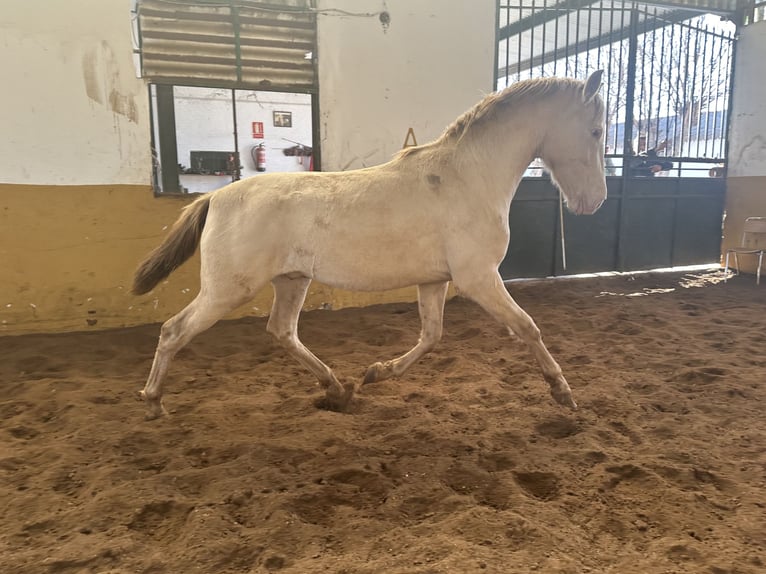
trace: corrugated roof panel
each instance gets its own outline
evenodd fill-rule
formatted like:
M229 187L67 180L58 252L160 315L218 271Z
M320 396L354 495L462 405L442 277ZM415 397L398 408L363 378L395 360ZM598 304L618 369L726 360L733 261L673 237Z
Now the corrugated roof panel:
M188 84L198 84L214 86L229 86L237 81L236 70L229 65L219 65L196 62L154 60L146 70L147 76L161 79L166 83L183 85ZM190 82L190 78L196 80Z
M316 87L314 63L312 57L316 39L316 17L309 0L272 0L268 2L249 0L216 3L186 2L182 0L141 0L139 4L143 73L146 78L156 83L220 85L224 87L311 91Z

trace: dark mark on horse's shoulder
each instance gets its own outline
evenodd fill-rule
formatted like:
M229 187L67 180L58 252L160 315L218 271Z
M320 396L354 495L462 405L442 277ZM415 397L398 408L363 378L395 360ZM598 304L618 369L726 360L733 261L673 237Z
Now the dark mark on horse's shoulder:
M434 186L438 186L441 184L441 180L440 176L433 174L428 174L426 177L427 182L431 185Z

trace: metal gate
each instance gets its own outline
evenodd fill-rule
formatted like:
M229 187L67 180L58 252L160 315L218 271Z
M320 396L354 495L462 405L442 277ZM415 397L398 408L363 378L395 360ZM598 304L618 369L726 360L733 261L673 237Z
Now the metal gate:
M596 69L604 69L603 94L607 110L607 200L595 215L577 218L563 209L558 191L552 186L541 163L533 163L520 185L509 213L511 236L509 250L500 268L503 278L533 277L603 271L623 271L718 262L724 204L728 117L735 43L734 25L692 9L613 1L591 2L584 0L502 0L498 2L497 85L499 89L519 79L556 75L583 78Z

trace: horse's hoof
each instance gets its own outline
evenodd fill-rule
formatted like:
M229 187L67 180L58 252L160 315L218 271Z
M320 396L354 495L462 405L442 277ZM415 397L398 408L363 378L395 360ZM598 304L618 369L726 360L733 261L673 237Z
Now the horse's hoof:
M137 393L139 398L147 403L149 407L149 411L145 414L144 421L150 421L155 420L163 416L168 414L163 404L161 399L151 399L147 397L145 390L142 390Z
M159 419L160 418L165 414L163 410L161 410L158 412L154 411L150 411L145 414L144 419L147 422Z
M393 367L391 362L376 362L369 367L366 372L362 384L364 385L380 381L391 378L393 375Z
M557 403L573 410L577 410L577 405L572 396L571 390L565 382L564 386L551 386L551 395Z
M315 407L322 409L342 413L346 412L353 398L355 391L355 387L353 383L346 383L343 387L343 393L334 393L328 392L325 396L320 398L315 401Z
M372 384L378 380L378 375L379 371L382 366L382 363L375 363L368 368L365 374L362 385Z
M168 413L161 401L154 402L152 400L149 404L149 409L145 415L144 420L146 421L150 421L158 419L168 414Z

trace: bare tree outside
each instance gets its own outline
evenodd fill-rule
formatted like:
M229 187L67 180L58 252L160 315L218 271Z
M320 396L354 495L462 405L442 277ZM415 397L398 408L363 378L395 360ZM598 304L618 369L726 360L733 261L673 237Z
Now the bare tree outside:
M665 140L667 155L694 157L722 157L721 145L715 145L716 135L721 132L723 125L717 125L719 113L728 107L728 81L731 62L731 41L705 24L705 16L658 30L639 39L637 58L639 72L636 103L634 110L634 128L655 146ZM658 45L666 47L660 53Z
M628 68L630 44L627 38L582 49L582 39L578 49L565 49L565 57L553 58L563 52L560 46L552 56L541 55L543 62L526 69L518 69L510 79L559 75L584 78L597 69L605 70L602 92L607 108L607 144L610 153L631 155L653 149L662 155L674 157L720 159L725 155L726 112L728 108L729 82L733 49L734 25L714 15L703 15L681 22L662 23L662 16L645 8L641 13L643 20L659 24L649 29L644 22L642 34L640 25L635 44L636 72L632 113L628 115ZM631 141L625 149L626 120L629 116ZM538 62L530 57L529 64Z

